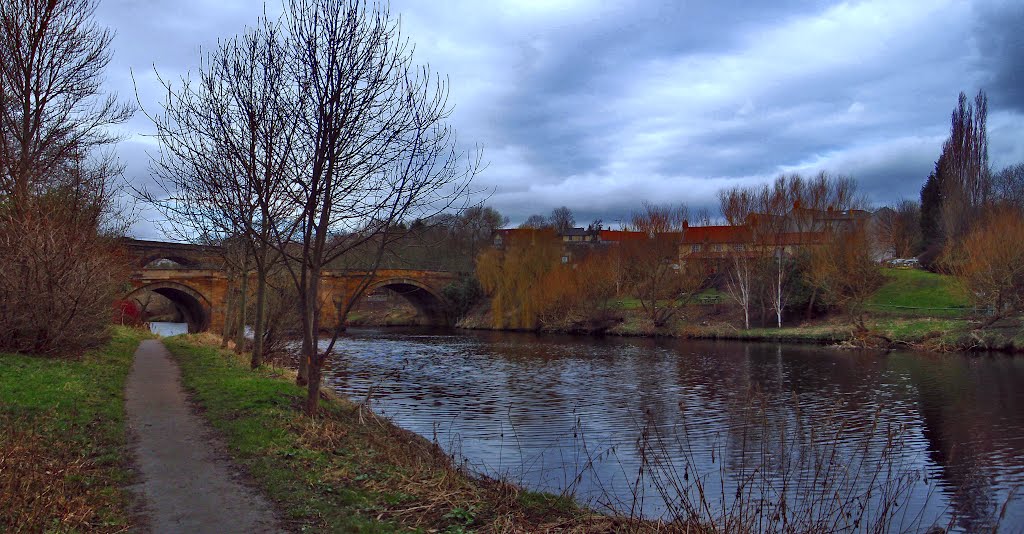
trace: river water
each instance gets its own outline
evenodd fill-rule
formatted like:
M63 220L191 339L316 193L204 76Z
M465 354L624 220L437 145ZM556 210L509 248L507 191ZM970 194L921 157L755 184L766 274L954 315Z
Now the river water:
M501 332L388 329L351 329L326 371L326 382L358 402L368 398L373 410L432 440L476 472L517 482L532 489L568 494L592 506L651 517L685 516L692 506L713 521L717 510L752 511L761 497L777 504L785 494L789 515L821 521L864 505L860 528L887 512L882 502L893 504L888 522L896 530L923 530L934 523L970 533L987 527L1002 510L1001 532L1024 532L1024 494L1013 491L1024 482L1024 359L1001 356L973 356L843 351L813 346L633 338L598 338Z

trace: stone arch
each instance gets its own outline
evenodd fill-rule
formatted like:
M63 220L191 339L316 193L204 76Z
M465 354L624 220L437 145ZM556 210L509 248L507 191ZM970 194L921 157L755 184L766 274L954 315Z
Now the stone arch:
M160 281L144 285L130 292L124 299L128 300L145 291L150 291L162 295L171 301L179 311L187 323L189 332L194 333L206 330L210 325L212 307L210 301L198 291L186 285L177 282L167 281Z
M448 314L449 304L443 295L434 288L417 280L408 278L390 278L374 282L369 285L362 295L366 295L377 289L385 288L393 290L413 305L419 313L427 317L430 322L437 325L448 325Z

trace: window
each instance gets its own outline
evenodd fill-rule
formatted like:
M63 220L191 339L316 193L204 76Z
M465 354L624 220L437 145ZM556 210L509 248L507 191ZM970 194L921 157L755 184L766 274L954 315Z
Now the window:
M696 253L701 251L701 245L697 244L695 244L691 246L691 251L692 253Z
M733 251L740 251L740 252L744 250L744 246L741 244L739 245L734 245L733 249L735 250Z
M717 244L713 246L714 253L715 252L722 252L722 246L719 244Z
M568 263L569 259L569 257L567 256L562 256L561 261L564 264Z

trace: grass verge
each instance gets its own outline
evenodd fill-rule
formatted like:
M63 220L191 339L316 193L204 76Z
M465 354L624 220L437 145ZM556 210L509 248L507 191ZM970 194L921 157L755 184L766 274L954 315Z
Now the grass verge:
M916 269L882 269L887 282L873 295L868 304L868 310L874 313L897 316L962 317L969 314L972 310L968 296L953 277Z
M294 530L345 532L386 532L401 531L454 532L620 531L624 521L580 510L569 498L528 492L507 483L474 477L457 468L438 447L414 433L401 429L347 400L327 394L321 403L321 415L313 420L299 413L304 390L294 385L291 372L278 369L249 370L245 359L217 348L211 338L181 336L164 340L181 367L184 384L211 424L224 435L231 456L282 509Z
M146 334L140 331L117 327L107 345L74 360L0 353L0 466L0 532L121 532L131 527L130 509L131 495L125 488L130 478L127 464L124 400L124 387L136 346Z

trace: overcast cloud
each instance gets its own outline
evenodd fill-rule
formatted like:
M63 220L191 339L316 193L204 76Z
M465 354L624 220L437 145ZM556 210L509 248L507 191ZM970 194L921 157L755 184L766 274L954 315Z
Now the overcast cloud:
M392 11L401 13L405 32L416 44L416 58L451 79L452 120L463 143L482 143L489 166L474 184L491 195L487 202L518 223L531 213L545 213L562 204L574 209L581 224L599 217L613 226L644 200L714 207L718 188L767 180L782 172L827 170L854 176L876 205L915 196L938 155L958 93L986 89L990 102L990 156L996 168L1024 160L1024 5L1018 1L957 1L771 2L771 7L739 0L699 2L667 1L457 1L431 2L408 0L392 2ZM115 56L107 74L109 89L133 100L132 69L143 105L154 110L160 93L152 67L168 78L196 69L202 50L254 23L264 7L243 0L103 0L97 16L116 31ZM128 139L117 148L132 183L148 183L147 155L152 128L142 113L124 128ZM147 216L133 228L138 237L161 237Z

